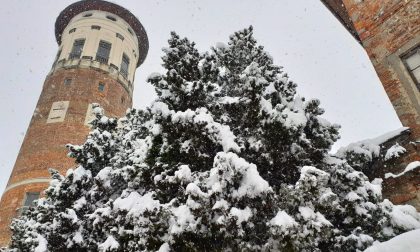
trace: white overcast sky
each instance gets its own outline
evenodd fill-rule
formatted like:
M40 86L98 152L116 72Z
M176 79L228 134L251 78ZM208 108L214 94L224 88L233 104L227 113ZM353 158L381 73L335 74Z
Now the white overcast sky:
M137 16L145 28L149 36L150 48L146 61L137 71L136 75L134 97L134 107L143 108L151 103L155 96L154 90L145 80L150 73L162 71L161 62L161 48L166 46L170 31L174 31L195 41L200 51L205 51L218 42L226 42L229 35L235 31L253 24L255 37L273 57L276 64L281 65L298 86L299 94L309 98L319 98L326 111L325 118L332 122L342 125L341 139L334 148L362 139L370 138L401 127L400 123L364 50L326 8L319 0L228 0L120 0L114 2L128 9ZM0 31L1 36L0 61L0 195L5 187L40 93L45 78L50 69L57 50L57 46L54 35L54 24L59 12L74 1L68 0L1 0Z

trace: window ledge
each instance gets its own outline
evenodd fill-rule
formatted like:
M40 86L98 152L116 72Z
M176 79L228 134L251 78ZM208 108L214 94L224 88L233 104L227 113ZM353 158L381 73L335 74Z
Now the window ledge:
M131 81L120 72L118 68L113 64L107 64L94 60L89 56L84 56L78 59L62 59L56 62L53 66L49 74L47 75L51 75L59 69L82 68L90 68L101 71L107 72L113 78L119 82L126 90L132 96L133 87Z

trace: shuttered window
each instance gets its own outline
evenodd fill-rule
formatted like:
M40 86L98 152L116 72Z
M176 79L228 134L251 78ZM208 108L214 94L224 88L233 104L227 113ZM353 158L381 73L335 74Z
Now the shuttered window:
M102 63L107 64L108 62L111 49L111 43L109 43L105 41L101 40L99 44L98 50L96 56L96 61L98 61Z
M54 123L63 122L65 118L69 105L69 101L57 101L59 102L54 102L51 107L50 112L47 119L47 123Z
M123 53L121 66L120 70L123 76L127 78L128 74L128 71L130 60L126 54L124 54Z
M77 59L81 57L81 56L85 41L85 39L78 39L74 41L71 53L70 54L70 59Z

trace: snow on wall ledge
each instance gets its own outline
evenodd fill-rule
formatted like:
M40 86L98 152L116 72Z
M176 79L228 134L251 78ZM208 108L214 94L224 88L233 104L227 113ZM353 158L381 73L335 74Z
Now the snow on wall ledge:
M361 152L366 154L369 152L368 156L369 155L373 155L370 153L375 153L379 154L379 146L384 143L400 135L404 132L409 130L409 128L407 127L402 127L398 129L397 130L391 131L379 136L374 138L362 140L357 142L351 143L349 145L339 148L335 154L336 156L343 157L345 153L349 151L353 151L357 153Z
M396 178L402 176L408 172L416 169L420 168L420 161L414 161L407 165L403 172L399 173L400 174L387 173L386 172L385 177L386 179L391 178Z

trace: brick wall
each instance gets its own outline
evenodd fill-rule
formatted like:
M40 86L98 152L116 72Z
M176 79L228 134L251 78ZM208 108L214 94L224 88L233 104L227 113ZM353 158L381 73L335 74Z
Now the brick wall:
M420 0L342 0L358 34L362 44L367 53L388 96L403 125L410 128L411 134L408 139L405 139L403 144L409 152L405 157L391 164L394 173L400 173L408 163L420 159L420 145L414 143L420 140L420 94L403 63L401 57L404 53L420 44ZM387 179L384 184L384 196L390 198L395 204L408 203L414 205L420 210L420 179L419 172L412 172L406 176L396 179ZM382 177L388 171L389 167L382 166L377 176Z
M374 157L373 162L365 168L365 173L371 181L376 178L381 178L384 180L383 185L383 190L382 192L384 197L389 199L396 204L410 204L416 207L420 212L420 191L418 187L420 179L420 169L414 170L407 173L403 176L396 178L385 178L385 174L388 173L399 174L411 162L416 159L417 152L416 147L412 142L411 138L412 138L410 130L406 130L399 135L386 141L380 145L380 152L379 157ZM399 157L385 160L386 152L397 143L408 151Z
M419 91L415 86L398 56L402 54L412 46L415 46L420 36L420 1L416 0L408 0L404 1L398 0L343 0L345 6L362 41L362 44L371 60L388 96L394 107L403 125L411 128L413 140L420 139L420 130Z
M46 78L41 94L9 180L7 188L1 199L0 206L0 246L8 244L10 232L8 227L12 218L17 215L17 209L22 206L26 192L40 192L49 185L44 182L32 182L31 179L49 178L48 168L54 168L64 175L67 169L75 166L74 161L66 156L68 150L64 147L68 143L79 144L83 143L90 129L84 124L89 104L98 102L104 108L107 115L120 117L124 115L126 110L132 106L132 98L122 85L106 73L91 69L72 68L74 69L58 69ZM58 101L69 101L69 106L63 122L47 123L52 104ZM99 83L105 84L105 89L101 92L98 87ZM71 83L67 85L63 84L65 79L71 79Z

